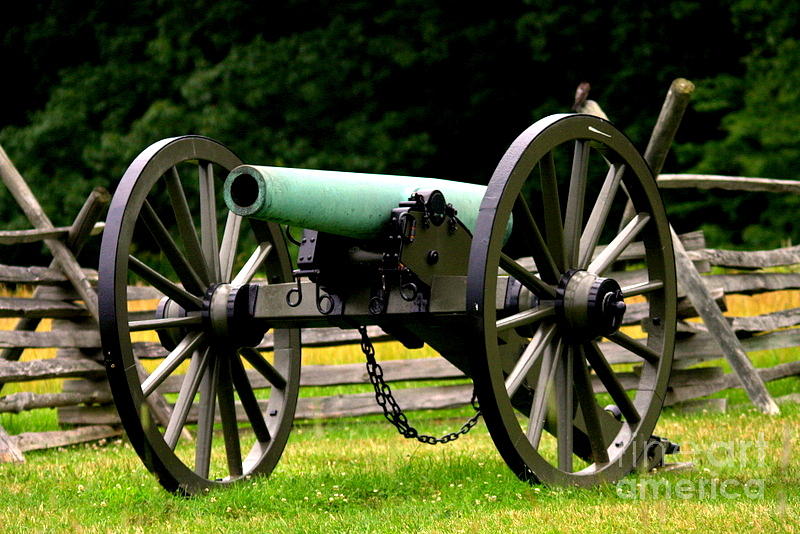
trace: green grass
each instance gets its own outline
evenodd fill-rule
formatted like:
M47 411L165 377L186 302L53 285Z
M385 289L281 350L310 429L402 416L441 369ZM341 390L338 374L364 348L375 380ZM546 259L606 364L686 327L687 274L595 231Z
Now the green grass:
M614 532L650 529L668 532L734 532L746 527L750 532L795 532L800 530L800 462L797 454L800 405L784 405L781 416L771 417L754 412L747 404L739 404L724 414L680 414L667 409L656 432L683 444L684 450L676 459L696 462L693 470L631 476L620 485L586 489L530 486L517 480L504 465L482 423L470 435L450 445L430 447L403 439L378 417L297 424L281 461L271 477L249 479L239 486L191 499L165 493L124 441L27 454L26 465L0 464L0 532L507 532L533 529L537 532ZM411 414L421 428L439 434L458 426L469 409ZM730 498L709 495L712 485L731 480L739 481ZM755 499L745 495L742 486L750 480L763 481L763 495L755 495L759 486L751 485ZM652 492L643 498L625 498L637 482ZM800 379L790 378L773 389L800 391ZM691 498L682 498L675 492L692 489ZM761 436L765 442L761 450L756 447ZM702 484L707 495L698 496Z
M693 470L631 475L619 484L589 489L532 487L516 479L499 456L483 423L467 436L454 443L432 447L404 439L379 416L296 424L285 453L271 477L249 479L236 487L193 498L183 498L166 493L124 440L26 454L27 464L0 464L0 532L337 532L602 532L655 531L664 532L800 532L800 405L783 404L781 416L766 416L753 411L742 390L731 390L714 395L730 400L728 414L685 414L666 408L655 432L681 444L684 450L670 461L694 461ZM0 423L10 434L58 429L55 410L36 410L21 414L0 414ZM465 409L410 413L411 422L423 432L439 435L457 429L471 412ZM304 350L304 363L364 361L358 349ZM764 367L798 359L800 349L751 353L755 365ZM768 384L774 396L800 392L800 377L791 377ZM367 385L304 389L303 396L370 391ZM741 315L769 312L773 306L745 299L735 304ZM397 358L397 344L381 344L377 355L385 359ZM33 384L38 392L60 390L56 380ZM797 293L773 304L776 309L796 306ZM8 384L2 394L31 389L31 384ZM733 486L730 499L718 492L722 482ZM215 457L224 455L221 439L216 439ZM754 494L746 495L742 486L747 483Z

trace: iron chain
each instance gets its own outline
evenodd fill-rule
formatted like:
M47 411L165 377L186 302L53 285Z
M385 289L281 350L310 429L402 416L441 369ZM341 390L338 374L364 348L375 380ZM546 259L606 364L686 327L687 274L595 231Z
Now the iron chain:
M471 399L471 403L476 413L466 421L458 431L452 432L439 437L422 434L408 422L408 418L398 404L392 393L390 386L384 380L382 367L375 361L375 350L369 337L365 326L359 326L358 330L361 336L361 348L366 358L366 367L370 381L374 388L376 401L383 411L385 417L405 438L414 439L426 444L433 445L451 442L466 434L476 426L481 414L476 395L474 391Z

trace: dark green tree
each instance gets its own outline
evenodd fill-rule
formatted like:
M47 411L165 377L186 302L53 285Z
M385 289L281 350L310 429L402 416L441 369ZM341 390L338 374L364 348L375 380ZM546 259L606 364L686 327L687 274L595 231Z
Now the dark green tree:
M146 0L123 6L115 2L83 3L72 0L50 0L19 7L13 18L0 21L2 53L16 69L13 78L31 80L24 90L15 85L19 106L1 112L0 140L56 222L68 223L94 184L112 188L136 153L160 138L188 133L205 134L228 144L248 162L306 167L426 175L485 183L505 148L522 129L545 114L568 111L576 83L589 79L593 96L641 147L645 142L668 84L674 77L713 78L712 88L729 81L742 89L741 75L751 76L763 52L758 29L741 34L745 8L720 1L680 0L663 3L589 0L570 5L549 0L483 5L449 1L398 0L392 3L291 0L269 5L241 0L202 0L180 4ZM726 146L715 131L719 120L744 102L744 96L729 95L730 106L711 112L712 121L691 116L683 165L712 166L712 154ZM0 216L8 228L28 226L5 192L0 190ZM775 6L758 7L763 25L775 24L767 15ZM707 108L720 97L710 93L700 101ZM693 212L676 210L675 214L694 224ZM708 151L698 141L717 135ZM773 29L779 42L791 28ZM675 160L669 160L669 170L680 170ZM793 52L785 50L787 70Z

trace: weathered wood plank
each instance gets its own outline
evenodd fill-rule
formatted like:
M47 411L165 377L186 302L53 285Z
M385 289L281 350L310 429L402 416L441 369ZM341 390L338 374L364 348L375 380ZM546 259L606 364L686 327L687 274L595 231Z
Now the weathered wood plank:
M67 282L67 278L59 269L36 266L18 266L4 265L0 264L0 283L29 284L62 284ZM84 269L83 274L88 278L96 279L97 275L97 271L90 269Z
M121 428L117 428L106 425L99 425L95 426L89 426L70 430L46 432L24 433L12 437L15 441L18 447L23 451L39 450L78 444L121 436L123 432Z
M718 367L705 367L703 368L698 368L675 370L671 373L670 380L670 386L675 387L688 387L697 384L703 384L709 380L717 378L724 374L722 368ZM627 391L633 391L637 389L639 378L638 373L632 372L616 373L620 383ZM593 374L591 378L594 393L601 393L606 392L606 388L602 383L597 376Z
M709 333L705 332L677 340L675 350L675 366L680 366L683 362L687 363L692 362L697 363L725 357L714 339ZM800 346L800 329L771 332L767 334L744 338L739 340L744 350L749 353L765 350L781 349ZM600 342L600 346L610 363L614 364L627 363L641 363L641 358L611 342Z
M629 325L639 323L641 320L649 315L649 303L644 302L633 303L628 305L623 319L623 325ZM697 317L697 311L691 301L691 300L685 297L678 297L676 310L678 319ZM723 288L714 288L709 290L710 294L722 311L727 311L724 298L725 294Z
M678 235L687 250L696 250L706 248L706 243L703 230L698 230ZM643 242L637 241L630 244L626 247L620 255L618 261L625 261L640 260L645 257L645 250ZM529 270L536 270L535 263L531 257L523 257L516 260ZM605 249L606 245L601 245L596 247L592 257L594 258ZM704 259L699 259L698 262L708 262Z
M794 308L750 317L746 316L726 317L734 331L740 338L759 333L765 333L779 329L800 325L800 308ZM702 333L707 333L708 329L701 323L694 323L678 322L679 330L689 333L697 334Z
M11 331L0 331L0 347L50 348L73 347L100 348L100 337L98 331L65 331L55 332L51 331L43 332Z
M30 392L20 392L0 397L0 413L6 412L17 413L24 411L43 408L53 408L83 404L100 404L109 403L113 401L111 391L107 388L95 388L87 393L76 393L72 392L37 394Z
M800 181L749 177L741 177L718 175L688 174L659 174L657 181L659 188L678 188L719 189L739 191L757 191L777 193L791 193L796 194L800 193Z
M717 266L740 269L758 269L791 265L800 263L800 245L769 250L746 251L713 249L687 250L687 255L694 261L706 261Z
M360 342L360 336L355 329L340 329L336 327L329 328L310 328L301 330L301 336L303 347L325 347L355 344ZM157 359L164 358L168 353L156 342L133 342L133 351L139 359ZM376 326L368 326L368 333L373 342L389 341L394 339ZM271 350L274 344L272 333L268 332L257 348L264 350Z
M301 338L303 346L333 346L360 342L360 336L355 329L342 329L333 327L331 328L323 328L303 329L301 332ZM368 326L367 333L373 342L377 342L391 340L392 338L377 326ZM272 342L269 334L262 343L261 347L272 347Z
M700 383L681 387L670 387L665 400L665 404L668 405L683 401L713 394L723 390L743 387L734 373L728 373L720 377ZM767 368L759 368L757 371L762 381L767 382L800 374L800 361L795 361L774 366Z
M37 296L44 298L60 300L79 300L80 297L72 288L64 286L56 286L44 285L37 288L40 292ZM157 300L164 296L152 287L132 286L128 286L127 295L128 300ZM94 284L97 280L91 280Z
M58 300L31 298L5 297L0 297L0 318L13 317L20 317L32 319L51 318L57 317L62 318L71 317L88 316L87 310L81 306L71 303Z
M768 291L794 289L800 289L800 274L796 273L747 273L743 274L730 274L708 275L701 277L708 288L723 288L727 294L736 293L747 294Z
M381 409L375 402L374 393L364 393L319 397L301 398L298 402L297 419L332 418L376 414L382 413ZM439 409L465 405L470 402L472 393L472 384L460 385L395 389L393 393L404 410ZM91 406L89 407L68 407L59 411L59 422L71 424L117 424L118 420L116 413L111 406ZM725 376L719 367L677 371L671 383L672 388L686 388L702 385ZM634 389L639 377L634 373L620 373L620 380L625 388ZM602 385L595 377L592 388L597 392L605 391ZM244 411L237 405L237 413L240 421L245 421ZM188 421L194 422L197 416L192 412ZM338 366L329 366L334 374ZM266 402L262 402L262 409L266 409Z
M384 379L388 382L433 380L449 380L466 378L463 373L443 358L420 358L422 359L388 360L379 362L384 372ZM306 365L302 367L300 378L300 387L362 384L369 384L369 379L364 362L352 364L324 365ZM158 390L163 393L176 393L179 389L184 375L174 375L167 378ZM259 374L253 370L248 370L247 373L254 388L260 389L267 388L271 385Z
M15 230L8 230L0 231L0 245L9 245L31 243L48 239L56 239L63 240L67 238L72 228L70 225L63 227L57 227L45 229ZM90 235L98 235L104 230L105 223L100 222L95 224L90 230Z
M25 381L54 378L83 377L97 377L104 376L105 372L104 367L96 362L88 360L64 360L56 358L51 359L24 361L0 361L0 383Z
M4 428L0 425L0 463L24 463L25 459L23 453L18 446L16 440L6 432Z
M381 409L376 403L373 392L325 397L308 397L299 399L295 419L333 418L377 414L383 413ZM399 404L407 411L426 409L441 409L465 405L470 402L473 388L471 384L463 385L398 389L393 392ZM63 424L119 424L118 415L112 406L72 407L62 408L59 412L59 422ZM244 422L247 416L237 401L237 420ZM196 422L196 414L194 408L189 414L188 423ZM261 408L266 409L266 401L260 401Z
M800 308L792 308L771 313L748 317L729 317L733 330L739 333L751 333L766 332L782 328L794 326L800 324Z

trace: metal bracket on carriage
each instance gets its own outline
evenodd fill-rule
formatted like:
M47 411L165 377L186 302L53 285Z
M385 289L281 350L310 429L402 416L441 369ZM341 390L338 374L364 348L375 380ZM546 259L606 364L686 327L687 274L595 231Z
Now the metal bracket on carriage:
M680 445L665 438L655 435L651 435L647 442L645 451L646 455L644 460L647 472L648 471L666 468L672 469L676 466L684 467L691 466L691 464L683 463L673 463L667 464L665 461L667 455L676 454L680 452Z

